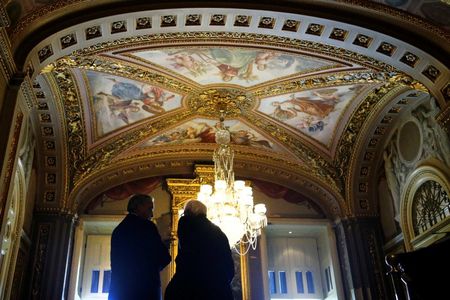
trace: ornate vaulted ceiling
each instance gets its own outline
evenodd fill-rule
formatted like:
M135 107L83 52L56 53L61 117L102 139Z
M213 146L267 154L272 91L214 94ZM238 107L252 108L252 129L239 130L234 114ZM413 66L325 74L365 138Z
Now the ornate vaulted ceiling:
M431 92L443 110L447 107L449 71L442 62L417 47L375 30L336 20L309 15L266 10L202 7L137 11L107 15L69 26L50 34L31 50L24 66L34 79L30 83L32 114L36 130L41 133L39 153L41 158L42 184L40 205L49 207L61 205L53 199L63 199L66 209L75 209L113 185L147 176L189 174L194 162L211 162L216 125L223 108L226 126L231 130L233 148L236 152L236 173L240 176L271 181L290 187L316 200L327 213L335 217L366 210L366 214L374 213L370 197L363 192L370 179L356 179L357 172L368 177L376 171L376 163L385 134L400 113ZM357 198L361 206L356 208L344 198ZM54 181L49 181L49 174L58 175Z

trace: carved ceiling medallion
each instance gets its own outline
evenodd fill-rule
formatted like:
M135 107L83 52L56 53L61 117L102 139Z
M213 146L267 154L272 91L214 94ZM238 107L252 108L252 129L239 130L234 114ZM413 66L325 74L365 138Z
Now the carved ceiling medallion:
M253 107L255 102L252 94L247 92L244 90L236 88L208 88L190 96L187 101L190 109L195 113L206 116L217 117L218 119L222 115L226 118L238 117Z

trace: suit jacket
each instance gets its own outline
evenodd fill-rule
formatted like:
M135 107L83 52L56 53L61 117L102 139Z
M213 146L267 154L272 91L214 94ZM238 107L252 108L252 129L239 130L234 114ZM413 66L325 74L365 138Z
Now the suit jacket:
M166 291L165 300L226 300L233 299L232 292L230 284L234 276L234 264L228 240L224 233L215 225L205 217L190 217L184 216L179 219L178 227L179 251L176 260L176 272Z
M112 273L109 300L147 300L160 299L160 276L159 272L171 262L171 256L162 241L155 224L149 220L146 220L132 214L128 214L125 218L114 230L112 234L111 245L111 263Z

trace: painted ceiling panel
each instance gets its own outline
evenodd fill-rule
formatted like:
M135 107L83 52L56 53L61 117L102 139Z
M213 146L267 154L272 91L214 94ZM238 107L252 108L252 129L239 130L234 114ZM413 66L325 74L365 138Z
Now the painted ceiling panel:
M101 138L113 132L145 119L148 119L162 115L167 112L175 109L181 107L181 102L182 96L153 85L113 75L90 71L85 72L85 80L88 85L88 93L92 124L91 127L94 132L95 139Z
M257 110L267 116L292 128L298 132L305 134L323 144L329 146L334 137L336 127L342 116L351 102L359 95L365 85L346 85L319 89L315 89L289 94L279 95L272 97L262 99Z
M203 118L196 118L167 131L149 140L141 145L141 148L153 147L160 145L175 145L197 143L215 143L215 137L216 127L218 124L218 120L215 120ZM250 126L240 120L234 119L225 120L224 124L229 130L231 134L231 144L245 146L276 152L286 152L286 150L276 142L271 139L266 137Z
M147 64L163 67L168 72L174 72L202 85L228 83L247 87L297 74L297 75L310 73L332 68L343 67L342 64L313 57L259 48L225 47L216 47L211 47L169 48L157 50L147 50L133 53L127 56L133 57Z

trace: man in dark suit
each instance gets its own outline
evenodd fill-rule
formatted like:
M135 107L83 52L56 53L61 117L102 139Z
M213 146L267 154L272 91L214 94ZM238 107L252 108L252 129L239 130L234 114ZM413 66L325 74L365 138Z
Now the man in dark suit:
M130 198L127 209L129 213L125 218L114 230L112 234L111 245L111 260L112 276L109 296L109 300L161 300L161 294L160 271L171 262L171 257L167 249L163 243L155 225L150 219L153 215L153 199L151 196L138 194Z
M179 240L179 251L176 260L176 272L169 284L165 293L165 300L233 300L232 290L230 285L234 275L234 264L228 240L226 236L220 228L207 219L207 208L203 203L197 200L190 200L185 207L184 214L179 220L177 233Z

